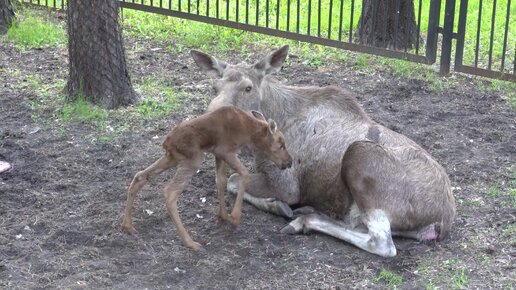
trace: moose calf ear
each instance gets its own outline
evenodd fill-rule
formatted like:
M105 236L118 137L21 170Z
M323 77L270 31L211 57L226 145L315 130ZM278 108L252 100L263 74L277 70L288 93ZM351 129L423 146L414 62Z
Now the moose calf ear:
M266 120L263 114L260 112L252 110L253 111L251 111L254 117L261 120L266 121Z
M269 126L269 129L271 133L272 134L276 133L277 129L277 125L275 121L271 119L270 118L268 122Z

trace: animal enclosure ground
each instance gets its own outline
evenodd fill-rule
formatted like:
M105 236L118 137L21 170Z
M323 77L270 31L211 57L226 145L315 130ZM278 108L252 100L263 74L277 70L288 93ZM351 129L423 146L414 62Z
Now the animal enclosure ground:
M141 191L135 203L134 226L140 233L136 236L121 234L120 225L127 188L133 175L149 165L162 154L161 141L173 123L202 113L212 93L210 80L199 71L187 52L179 53L167 51L165 43L143 42L129 39L126 43L128 63L133 82L140 83L150 77L158 79L183 94L173 112L162 118L137 120L123 117L133 109L119 110L117 120L109 120L101 127L78 121L65 123L59 121L62 111L49 105L57 93L48 87L67 76L67 49L44 48L22 51L0 39L0 158L14 165L11 171L0 176L0 289L62 288L71 289L219 289L324 289L379 288L428 289L439 288L498 289L515 287L516 227L515 165L516 147L516 113L498 93L481 89L480 80L461 76L444 81L454 84L437 91L426 81L395 76L388 70L357 71L348 63L329 63L315 69L293 54L277 77L284 82L294 85L337 85L356 92L358 100L372 118L390 128L408 136L428 150L446 169L451 179L457 201L457 217L449 239L440 243L423 244L413 240L395 239L398 255L389 259L369 254L346 243L321 234L283 235L279 231L288 221L283 218L266 214L245 203L241 225L237 229L217 221L214 164L210 156L179 199L181 217L194 239L203 244L204 250L194 253L184 247L165 210L162 190L174 171L164 173ZM234 63L246 58L233 52L227 59Z

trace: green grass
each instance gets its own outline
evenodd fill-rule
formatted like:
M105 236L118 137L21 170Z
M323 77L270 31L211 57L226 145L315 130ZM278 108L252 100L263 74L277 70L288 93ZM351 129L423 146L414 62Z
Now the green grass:
M94 125L95 127L100 128L105 127L109 116L108 111L90 103L85 101L83 97L78 97L76 101L65 103L63 107L60 112L60 118L62 122L67 123L71 121L80 122Z
M44 46L64 46L66 43L66 37L65 30L63 26L46 18L42 18L30 13L29 14L18 17L10 28L7 33L7 39L13 42L18 46L24 48L36 48Z
M403 281L403 277L390 271L390 270L383 267L382 267L376 279L376 281L383 281L390 288L396 289L397 287L401 285Z
M142 98L140 102L135 107L140 116L144 118L149 118L151 119L158 118L169 115L178 106L178 95L171 86L152 78L144 78L134 85L136 90Z

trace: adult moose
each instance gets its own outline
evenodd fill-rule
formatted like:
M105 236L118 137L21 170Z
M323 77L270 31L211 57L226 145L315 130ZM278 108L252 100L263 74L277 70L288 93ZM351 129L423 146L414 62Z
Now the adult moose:
M217 95L208 106L209 111L224 105L232 104L247 110L259 110L268 118L276 120L279 128L284 134L294 161L291 169L280 171L261 155L254 156L258 173L250 176L247 199L258 207L289 216L293 213L286 204L309 206L324 214L312 213L303 215L292 221L281 231L291 233L314 230L339 238L369 252L386 257L395 256L397 252L391 236L402 236L422 240L435 240L445 238L448 234L455 216L455 203L449 180L443 168L423 149L410 139L371 120L359 105L351 92L335 87L295 87L282 84L269 75L280 70L288 53L288 46L284 46L251 65L241 64L233 66L200 51L192 51L191 55L199 67L206 72L216 73L221 79L216 82ZM241 177L235 174L229 180L228 189L235 191ZM304 212L305 206L299 211Z

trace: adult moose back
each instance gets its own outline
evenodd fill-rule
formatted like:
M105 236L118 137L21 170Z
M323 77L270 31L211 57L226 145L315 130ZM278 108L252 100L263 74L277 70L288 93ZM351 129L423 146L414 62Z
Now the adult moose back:
M260 155L255 156L257 174L251 175L247 191L251 196L246 199L257 206L274 212L291 214L285 204L309 206L324 214L314 213L303 215L292 221L281 231L291 233L314 230L339 238L369 252L382 256L391 257L397 255L392 236L401 236L422 240L436 240L445 238L449 233L455 214L455 202L448 177L444 169L423 149L410 139L371 120L359 105L351 92L335 87L295 87L282 84L269 75L280 69L288 53L288 46L284 46L251 65L244 64L232 65L199 51L192 51L191 55L199 67L206 72L216 73L220 78L215 85L217 94L208 107L209 111L224 105L231 104L245 109L262 111L265 116L276 120L279 128L283 131L294 161L291 169L281 171ZM228 190L234 189L239 181L239 175L233 175L228 184ZM271 197L280 201L272 201Z

